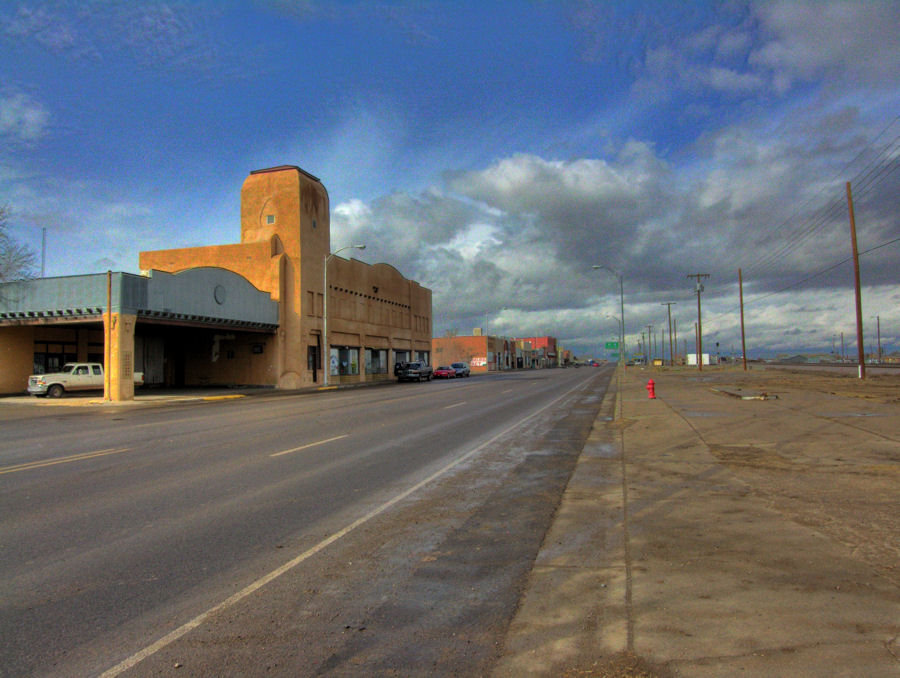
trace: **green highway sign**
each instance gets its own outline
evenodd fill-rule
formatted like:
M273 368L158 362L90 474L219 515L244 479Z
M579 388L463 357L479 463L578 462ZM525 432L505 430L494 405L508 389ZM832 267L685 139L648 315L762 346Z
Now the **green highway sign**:
M612 358L619 358L619 353L615 352L617 353L611 353L608 355Z
M619 345L619 342L606 342L605 345L605 349L618 349Z

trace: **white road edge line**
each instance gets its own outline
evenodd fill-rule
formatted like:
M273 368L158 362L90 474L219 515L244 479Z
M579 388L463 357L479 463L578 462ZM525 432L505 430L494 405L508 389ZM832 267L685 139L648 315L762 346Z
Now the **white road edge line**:
M446 406L442 409L449 409L457 407L466 404L466 401L461 402Z
M99 678L114 678L182 637L199 626L211 616L233 606L319 552L443 475L496 441L520 425L551 407L574 391L585 386L583 382L567 391L537 411L530 413L490 439L389 500L278 568L260 578L215 606L204 612L101 674Z
M348 437L348 434L338 436L316 442L311 443L298 447L271 454L268 456L272 457L276 457L324 444L337 440Z

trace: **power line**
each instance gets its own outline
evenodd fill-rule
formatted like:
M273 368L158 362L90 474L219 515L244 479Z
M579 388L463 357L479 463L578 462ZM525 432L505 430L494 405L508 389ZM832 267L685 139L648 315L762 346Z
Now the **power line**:
M793 233L775 250L768 253L749 265L749 269L756 271L760 274L787 254L800 248L803 243L824 228L836 215L843 203L840 199L834 198L805 218L797 219L797 213L790 216L777 226L767 231L764 240L778 231L783 231L793 222L799 222ZM857 192L866 197L876 186L881 184L896 168L900 159L896 152L900 149L900 135L897 135L881 148L867 164L850 181L857 187ZM875 144L900 117L899 114L845 166L844 171L857 161L867 151ZM828 189L824 186L813 196L803 204L808 206L814 198Z
M744 307L760 302L765 299L783 292L800 286L805 283L833 270L847 263L852 260L852 257L847 257L836 263L818 271L796 282L787 285L745 302ZM892 244L900 242L900 236L860 252L858 256L862 256ZM710 316L708 316L708 322L731 314L734 310L730 310Z

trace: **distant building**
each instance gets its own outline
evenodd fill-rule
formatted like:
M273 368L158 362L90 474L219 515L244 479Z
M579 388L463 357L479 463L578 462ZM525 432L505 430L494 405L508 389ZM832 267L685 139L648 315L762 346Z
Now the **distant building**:
M541 364L534 366L539 367L555 367L559 364L556 338L551 336L542 336L538 337L520 338L519 341L529 342L533 349L540 352L540 358Z
M506 370L513 368L516 354L515 344L512 340L500 337L480 334L480 329L476 328L479 333L468 336L434 337L431 344L433 366L448 365L454 362L467 362L472 373Z
M534 339L517 339L481 334L481 328L474 328L472 336L454 336L436 337L432 339L432 358L434 365L445 365L454 362L468 362L472 372L488 372L515 369L530 369L557 366L556 339L552 337L543 337L542 346L536 348L533 343ZM552 358L548 356L548 347L552 347Z

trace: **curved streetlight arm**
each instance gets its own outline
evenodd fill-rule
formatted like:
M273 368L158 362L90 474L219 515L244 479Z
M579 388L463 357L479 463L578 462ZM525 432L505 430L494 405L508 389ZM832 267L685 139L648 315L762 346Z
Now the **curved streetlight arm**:
M332 257L345 250L350 249L366 250L366 244L360 244L358 245L348 245L324 256L324 264L323 321L322 337L323 349L324 354L322 361L324 378L324 386L328 387L328 380L330 369L330 347L328 341L327 327L328 311L328 264Z

